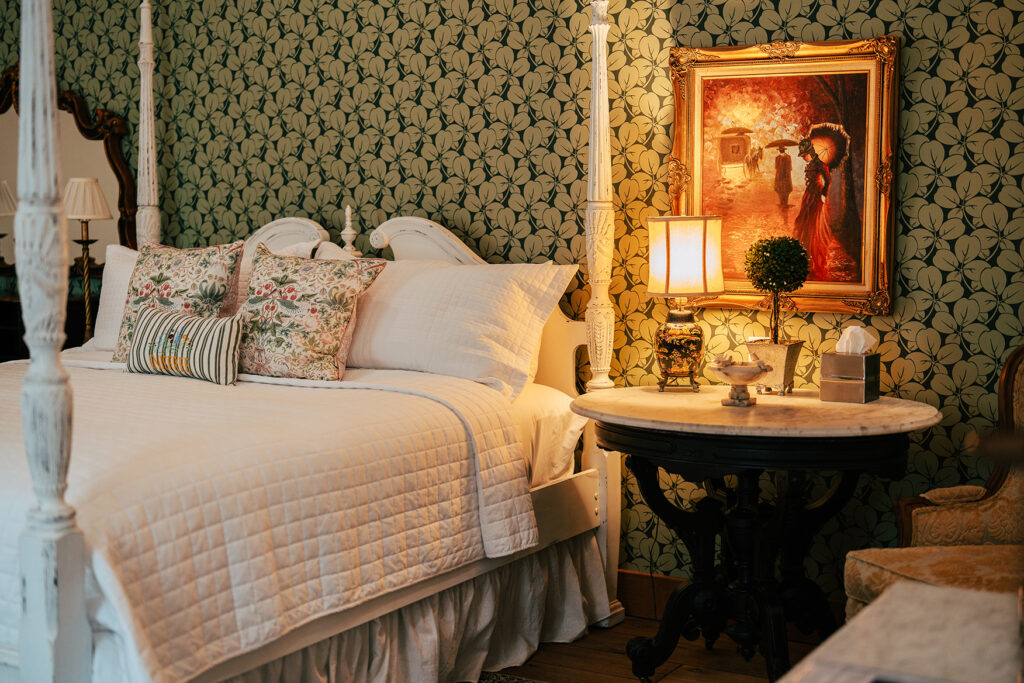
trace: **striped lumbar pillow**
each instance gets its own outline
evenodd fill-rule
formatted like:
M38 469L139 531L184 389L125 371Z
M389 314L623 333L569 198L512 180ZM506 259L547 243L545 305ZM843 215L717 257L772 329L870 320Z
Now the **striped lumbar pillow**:
M198 378L224 385L236 383L238 373L239 349L245 318L243 314L225 318L204 318L183 313L143 307L139 312L127 359L127 368L129 372L173 375Z

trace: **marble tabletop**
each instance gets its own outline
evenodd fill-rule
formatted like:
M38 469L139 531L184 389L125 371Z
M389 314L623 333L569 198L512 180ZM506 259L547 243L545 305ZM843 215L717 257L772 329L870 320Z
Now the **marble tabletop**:
M729 387L724 385L702 385L699 394L688 389L670 389L660 393L655 385L593 391L576 398L571 409L580 415L610 424L654 430L733 436L816 437L869 436L906 433L936 425L942 417L937 409L925 403L887 397L863 404L820 401L816 391L798 390L787 396L772 394L757 395L757 404L750 407L723 406L720 401L728 395Z

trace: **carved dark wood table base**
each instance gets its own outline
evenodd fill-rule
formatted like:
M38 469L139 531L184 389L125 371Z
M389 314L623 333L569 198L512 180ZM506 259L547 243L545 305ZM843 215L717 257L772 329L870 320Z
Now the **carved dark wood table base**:
M826 638L837 626L822 589L804 575L802 561L813 537L824 523L850 499L857 481L856 473L842 472L835 486L822 498L807 505L802 474L777 474L779 500L773 507L759 502L760 469L738 469L736 490L716 489L715 494L699 501L692 512L683 511L668 501L658 483L658 464L641 456L631 456L626 460L648 505L684 541L693 563L693 582L678 587L669 598L657 636L633 638L626 647L636 676L646 681L671 654L681 636L693 641L702 635L709 650L723 632L739 645L741 654L749 660L758 648L765 659L769 678L774 681L790 668L785 622L793 620L803 633L817 632ZM716 566L715 541L720 533L723 538L723 562ZM776 565L781 555L781 573L777 576Z
M769 679L776 680L790 667L785 626L789 620L805 631L829 635L837 627L822 590L804 574L803 562L813 538L852 496L860 472L899 476L904 471L909 432L936 424L942 417L933 406L886 397L866 405L822 403L814 392L799 390L788 396L762 396L753 408L722 407L726 386L706 386L697 394L687 391L659 393L653 386L591 392L574 400L572 410L595 420L599 447L628 454L627 465L634 474L646 503L684 542L693 563L692 583L676 588L669 600L657 633L653 638L635 638L626 646L635 676L645 681L668 659L681 636L691 640L703 637L709 649L724 634L737 643L747 659L759 650L766 660ZM703 484L708 495L686 511L667 500L657 480L659 468ZM836 471L831 488L816 500L809 500L807 473ZM759 499L759 480L766 472L775 477L777 498L773 505ZM724 477L736 476L736 487L726 487ZM721 558L716 557L716 541L721 537Z
M853 438L771 438L667 432L597 423L598 444L603 448L631 453L626 462L636 478L645 502L684 542L693 563L693 582L676 589L670 598L657 634L652 638L636 637L626 646L635 676L647 681L674 651L680 636L692 640L703 637L709 649L723 633L736 642L742 655L749 660L758 650L765 659L769 680L776 680L790 668L785 622L792 621L804 632L829 636L837 627L822 589L804 575L803 562L815 533L850 500L861 471L897 474L903 470L907 439L903 434ZM658 467L704 485L711 493L696 504L693 511L684 511L668 501L658 482ZM818 500L808 501L806 472L813 470L839 470L832 487ZM778 498L773 506L759 500L759 479L766 470L775 476ZM722 535L722 562L716 564L715 548L717 536ZM736 475L736 488L725 488L723 476Z

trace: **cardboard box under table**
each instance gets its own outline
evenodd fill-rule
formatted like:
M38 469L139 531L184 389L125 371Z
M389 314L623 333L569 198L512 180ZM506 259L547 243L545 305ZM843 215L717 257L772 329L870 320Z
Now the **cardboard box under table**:
M820 397L821 401L865 403L879 399L880 375L880 357L878 353L868 354L824 353L821 357Z

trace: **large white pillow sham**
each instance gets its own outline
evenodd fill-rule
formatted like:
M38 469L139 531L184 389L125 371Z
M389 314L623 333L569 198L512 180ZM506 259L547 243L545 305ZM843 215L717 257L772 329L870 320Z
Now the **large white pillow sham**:
M89 351L113 351L116 347L126 302L130 280L139 255L137 251L118 245L107 245L100 294L100 298L94 325L94 336L84 344L82 348Z
M528 380L532 359L539 345L543 328L578 267L543 264L458 265L415 260L390 262L374 282L360 297L358 319L347 364L352 367L414 370L465 378L484 383L514 400Z

